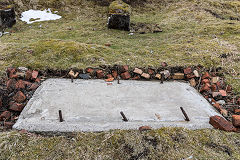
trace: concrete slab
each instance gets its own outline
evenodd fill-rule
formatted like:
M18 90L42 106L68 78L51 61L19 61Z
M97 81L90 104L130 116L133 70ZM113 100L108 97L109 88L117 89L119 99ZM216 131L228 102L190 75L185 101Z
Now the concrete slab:
M70 79L48 79L37 89L32 98L24 109L14 127L16 129L25 129L31 131L45 131L62 132L85 131L101 131L113 129L137 129L141 126L146 125L156 128L171 126L176 127L185 127L191 129L212 128L209 122L209 117L215 115L219 115L211 105L193 88L188 83L172 82L165 82L163 85L156 81L121 81L121 85L114 82L110 85L102 80L75 80L73 84ZM190 122L186 122L182 113L180 107L184 108L190 118ZM128 122L123 122L119 111L123 111L129 120ZM62 110L64 122L59 122L58 110Z

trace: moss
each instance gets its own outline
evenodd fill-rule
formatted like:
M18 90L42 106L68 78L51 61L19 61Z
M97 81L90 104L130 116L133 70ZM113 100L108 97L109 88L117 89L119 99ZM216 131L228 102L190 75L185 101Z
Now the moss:
M109 14L119 14L128 15L132 12L131 11L130 5L129 5L125 3L121 0L117 0L113 2L112 2L109 7Z

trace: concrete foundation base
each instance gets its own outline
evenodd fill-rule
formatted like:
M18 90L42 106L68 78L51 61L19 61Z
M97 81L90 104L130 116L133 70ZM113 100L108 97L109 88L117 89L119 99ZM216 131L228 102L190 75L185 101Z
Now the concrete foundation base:
M22 112L17 122L14 126L15 129L23 129L31 131L56 132L91 131L103 131L113 129L137 129L141 126L148 125L154 128L167 127L171 126L176 127L183 127L191 129L212 128L209 122L209 117L215 115L219 115L211 105L193 88L186 83L174 82L166 82L163 84L157 81L122 81L120 85L115 81L112 83L107 83L102 80L74 80L73 84L70 79L48 79L39 87ZM179 107L183 107L190 119L189 123L186 121ZM124 123L120 114L122 110L129 121ZM62 110L63 122L59 122L59 110Z

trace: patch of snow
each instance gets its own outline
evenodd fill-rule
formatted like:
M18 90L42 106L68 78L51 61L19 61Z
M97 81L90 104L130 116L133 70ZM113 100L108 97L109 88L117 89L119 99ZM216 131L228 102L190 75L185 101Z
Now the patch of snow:
M62 17L56 14L53 14L50 9L46 9L42 11L40 10L29 10L22 13L21 16L20 20L25 21L23 22L27 22L27 24L31 24L31 23L43 21L56 20L61 18Z

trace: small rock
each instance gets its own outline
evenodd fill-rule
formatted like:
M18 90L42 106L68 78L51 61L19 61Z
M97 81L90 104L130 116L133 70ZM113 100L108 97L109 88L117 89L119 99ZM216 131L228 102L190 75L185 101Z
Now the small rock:
M7 81L6 85L8 90L14 90L16 86L17 81L15 79L11 79Z
M128 65L124 65L120 67L120 72L122 73L123 72L127 72L129 69Z
M137 74L142 75L143 73L143 71L141 69L137 68L135 68L133 72Z
M25 84L23 80L18 80L16 84L16 89L25 89Z
M94 70L93 68L87 68L85 71L88 73L93 74Z
M155 78L159 79L160 81L161 77L161 74L156 74Z
M97 73L97 78L101 79L104 78L105 75L104 74L103 70L97 70L96 75Z
M148 70L148 74L153 75L155 73L154 70L149 68Z
M171 76L170 75L170 74L169 70L165 70L160 72L162 74L164 74L164 78L166 79Z
M233 125L236 127L240 127L240 115L233 115L232 118Z
M196 82L194 78L191 78L193 79L189 79L191 80L189 81L191 86L194 87L196 86Z
M4 112L0 114L0 121L4 120L8 120L11 116L11 113L8 111L4 111Z
M200 82L203 84L210 83L210 80L208 79L204 79Z
M73 70L69 70L71 71L67 74L70 76L74 78L78 78L76 77L80 74L77 72L75 74Z
M149 126L143 126L139 127L140 132L141 131L145 131L153 129Z
M15 101L19 103L21 103L25 101L26 100L26 96L20 91L19 90L13 98L14 100Z
M129 72L125 72L121 74L122 79L126 80L131 78L131 76Z
M173 78L175 80L180 80L184 79L184 74L182 73L174 73Z
M205 91L207 92L211 90L208 83L203 86L202 87L200 90L201 93Z
M9 109L13 111L20 112L23 110L24 106L23 104L17 103L13 103L10 107Z
M23 67L18 67L18 70L21 72L26 72L28 69L29 68Z
M214 83L214 84L218 82L219 81L219 77L212 77L212 83Z
M142 73L144 74L140 75L146 79L150 79L150 75L146 73Z
M216 97L222 94L219 92L212 92L212 97Z
M196 77L200 77L200 76L197 70L194 70L193 72Z
M34 70L32 73L32 79L36 79L38 76L38 71Z
M214 116L210 117L210 119L209 123L216 129L218 129L230 132L232 131L236 131L236 129L230 122L226 120L222 117L215 115L217 116Z
M132 80L139 80L141 77L138 75L134 77L133 76Z
M24 78L25 77L25 73L21 72L17 72L16 75L20 78Z
M30 80L32 76L32 71L28 70L25 74L25 78L28 80Z
M90 79L90 78L89 74L79 74L79 77L82 79Z
M184 69L184 74L186 74L187 75L192 73L192 68L190 67Z
M216 102L220 104L223 105L226 103L224 100L220 100Z

